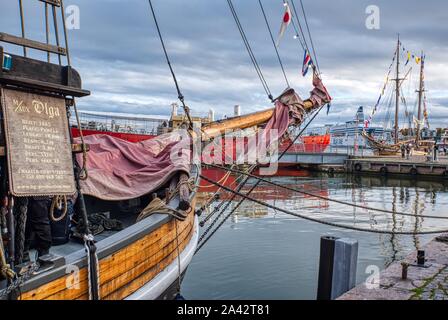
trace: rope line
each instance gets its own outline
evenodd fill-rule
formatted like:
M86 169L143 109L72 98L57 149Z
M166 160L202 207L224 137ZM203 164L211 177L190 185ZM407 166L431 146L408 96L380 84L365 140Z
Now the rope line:
M253 52L249 42L240 21L237 13L235 9L231 0L227 0L228 5L232 14L245 46L254 67L256 71L261 82L265 92L268 96L268 98L272 101L274 100L271 92L262 71Z
M211 224L207 230L201 235L200 241L210 230L235 198L236 196L234 193L229 201L223 201L201 222L201 226L211 218L217 211L221 210L222 207L225 203L225 206L220 213ZM322 110L323 106L313 115L311 119L295 138L287 147L283 153L279 157L280 160L298 139L308 127L315 118L320 112ZM237 190L240 191L248 181L250 177L246 177L244 181L238 185ZM258 165L254 165L249 168L248 172L252 173Z
M178 98L182 104L184 111L187 116L189 123L190 129L194 128L193 127L193 123L190 115L189 110L185 103L184 97L180 89L177 79L168 54L160 29L154 8L151 0L148 0L152 14L156 27L158 34L164 53L167 63L174 81L178 96Z
M304 41L306 41L306 39L302 39L301 34L303 35L303 32L300 32L296 25L295 20L293 19L291 19L291 22L293 26L295 33L295 38L299 40L301 46L304 51L308 49L307 48ZM285 0L283 0L284 5L288 5L288 2Z
M301 7L303 14L306 27L310 41L311 46L313 51L313 55L315 60L317 69L320 74L320 70L317 58L317 54L315 48L311 34L308 22L307 17L303 3L303 2L304 1L300 0ZM298 21L298 17L296 7L294 3L294 0L291 0L294 12L296 13L296 17Z
M224 208L212 222L211 224L200 237L198 247L195 252L196 254L205 244L219 229L230 216L238 209L240 205L244 202L245 198L242 198L237 204L231 211L218 225L211 233L207 238L205 238L212 228L214 226L233 200L234 200L237 194L233 193L232 197L226 203L222 200L221 205L225 204ZM278 158L280 160L286 153L291 147L300 137L313 121L324 107L324 105L322 105L301 130L297 135L291 142ZM237 191L239 192L250 179L249 177L245 177L247 178L238 186ZM259 179L247 193L248 196L254 191L261 181ZM258 165L253 165L248 171L252 173Z
M302 219L334 227L351 230L363 232L382 234L397 235L423 235L436 234L447 233L448 229L441 230L423 231L418 232L414 231L397 231L395 232L387 230L369 229L364 228L345 225L326 221L319 219L306 216L301 214L295 213L289 210L280 208L269 204L265 202L261 201L239 192L231 189L225 186L220 185L215 182L207 177L201 175L201 178L209 182L221 187L225 190L243 198L259 204L268 208L282 212L289 215L295 216Z
M305 50L309 52L309 50L305 36L303 30L302 26L295 12L294 16L295 16L297 21L298 27L297 26L295 20L292 18L291 20L294 30L296 34L297 40L298 38L301 45L303 50L305 51ZM283 2L285 5L289 5L287 0L283 0ZM295 11L294 8L293 6L293 10Z
M251 178L257 179L265 183L288 190L306 195L324 200L341 204L358 208L367 210L406 216L416 217L416 215L407 213L392 211L384 209L376 208L350 203L335 199L333 199L319 195L300 190L273 182L267 179L248 173L235 169L231 168L227 168L222 166L210 164L210 166L230 172L241 174L245 175ZM418 217L425 218L448 220L448 217L437 216L431 215L418 215Z
M292 18L291 21L296 34L296 38L298 39L303 50L313 54L313 57L316 62L317 74L321 75L320 74L320 69L318 63L316 54L314 49L314 45L312 40L311 35L308 24L307 23L308 32L312 45L313 51L310 51L309 48L303 28L298 16L298 12L295 5L293 1L291 1L294 14L296 21ZM288 0L283 0L284 5L288 4ZM303 10L305 18L306 23L307 21L305 11ZM297 26L296 24L297 21Z
M263 14L266 25L269 32L270 37L276 53L280 66L288 88L290 87L290 85L285 71L284 66L277 47L272 33L271 28L268 21L267 16L265 12L264 7L261 0L258 0L261 10Z

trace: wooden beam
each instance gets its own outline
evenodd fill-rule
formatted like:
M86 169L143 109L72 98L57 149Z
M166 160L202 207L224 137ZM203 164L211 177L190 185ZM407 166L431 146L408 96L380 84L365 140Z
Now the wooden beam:
M226 130L246 129L254 126L258 126L267 123L274 113L275 108L265 110L245 115L224 120L213 122L202 127L202 141L207 141L214 137L225 134ZM304 109L308 111L313 108L313 103L309 100L304 100Z
M191 208L190 197L190 191L188 183L189 177L186 173L181 173L179 177L179 196L180 200L179 205L179 209L183 211L187 211Z
M19 37L12 35L6 33L0 32L0 41L30 48L42 51L49 52L65 56L67 52L65 48L60 47L28 39Z
M45 3L47 3L54 6L59 7L61 6L61 1L59 0L38 0Z
M12 76L3 73L0 77L0 83L3 83L16 86L22 87L26 87L39 90L56 92L68 96L82 97L90 95L90 91L62 85L54 84L49 83L41 81Z
M11 70L0 72L0 82L9 85L31 88L46 92L53 92L60 94L78 97L89 95L90 92L82 89L82 81L80 75L74 68L67 66L62 66L55 64L11 54L9 54L12 58L12 65Z

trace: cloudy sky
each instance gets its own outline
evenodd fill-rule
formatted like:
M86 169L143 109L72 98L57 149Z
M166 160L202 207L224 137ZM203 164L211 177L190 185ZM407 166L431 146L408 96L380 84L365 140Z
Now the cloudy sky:
M426 55L426 83L431 123L435 126L445 125L448 117L448 93L445 86L448 75L446 60L448 55L447 24L448 3L444 0L417 1L407 0L303 0L307 14L324 82L334 99L331 113L318 116L315 124L343 122L352 119L359 105L365 105L368 112L377 99L394 52L398 32L405 48L417 53L424 49ZM79 100L80 109L89 110L161 115L170 113L170 103L176 101L177 95L166 64L147 0L65 0L65 6L76 5L80 10L80 30L69 30L72 63L82 76L85 88L92 91L92 96ZM153 0L167 47L181 87L187 102L195 114L206 114L211 107L218 117L232 114L234 105L239 103L244 113L260 110L270 106L250 61L225 0ZM233 0L235 7L267 81L274 95L281 93L285 85L257 0ZM300 72L303 53L291 26L280 46L280 52L291 84L301 96L306 98L311 88L311 76L302 77ZM44 42L43 6L37 2L25 1L27 37ZM2 4L0 27L2 31L20 35L20 27L17 2L9 1ZM275 36L278 32L283 11L282 0L263 0L268 18ZM371 4L380 8L380 30L366 29L366 9ZM414 88L410 85L403 88L412 107L415 99ZM419 67L414 64L412 78L417 79ZM14 52L12 47L5 45L7 51ZM34 52L33 57L43 57Z

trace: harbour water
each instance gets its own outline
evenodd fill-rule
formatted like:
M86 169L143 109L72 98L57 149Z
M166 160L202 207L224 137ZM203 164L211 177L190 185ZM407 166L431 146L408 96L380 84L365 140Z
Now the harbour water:
M364 281L375 272L382 270L392 262L399 260L432 239L435 235L415 236L395 236L367 233L336 228L303 220L246 201L194 258L190 265L182 286L182 293L186 299L316 299L320 237L324 235L353 238L359 240L359 251L357 277L358 284ZM377 208L422 215L442 215L448 211L448 183L441 181L429 181L343 175L330 176L321 174L306 173L303 177L272 177L273 181L325 197ZM355 227L402 231L448 229L448 220L431 219L388 214L356 208L287 191L283 189L264 184L252 195L258 199L312 217ZM209 192L201 195L207 197Z

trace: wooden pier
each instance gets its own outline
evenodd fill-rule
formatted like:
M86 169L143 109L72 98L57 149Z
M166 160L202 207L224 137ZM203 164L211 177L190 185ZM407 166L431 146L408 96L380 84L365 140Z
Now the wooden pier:
M356 157L352 157L346 160L345 165L346 171L352 173L362 173L386 175L402 175L418 177L419 176L423 176L443 178L448 178L448 159L446 156L442 157L437 161L427 161L427 158L423 156L414 156L409 159L403 159L400 157L395 157L364 157L360 158Z

